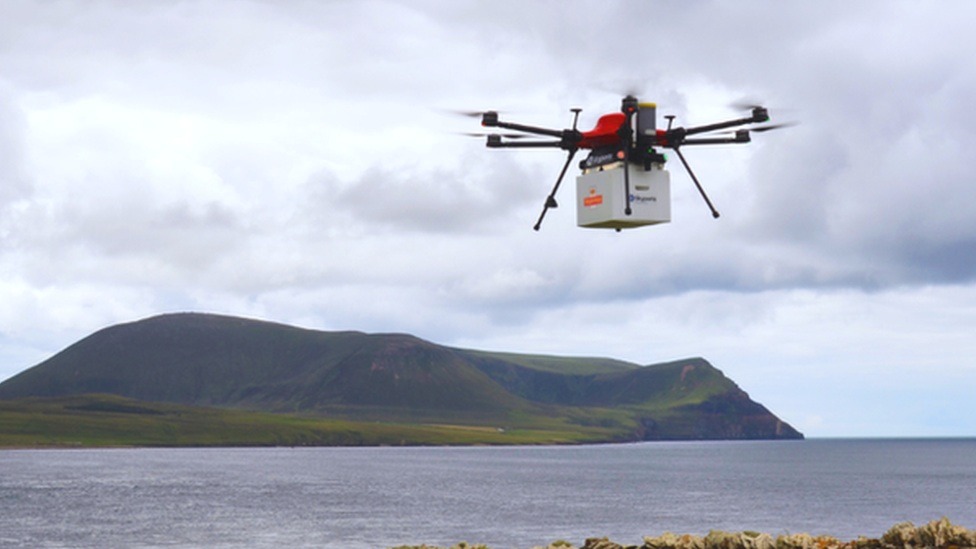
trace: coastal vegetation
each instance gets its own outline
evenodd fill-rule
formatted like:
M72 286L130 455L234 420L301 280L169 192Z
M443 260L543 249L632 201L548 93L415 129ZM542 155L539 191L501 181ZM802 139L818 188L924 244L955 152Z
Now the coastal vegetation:
M666 534L656 537L645 537L643 545L621 545L605 538L588 538L578 549L923 549L963 549L976 547L976 532L951 523L946 517L919 527L909 522L897 524L879 538L860 537L847 543L830 536L814 536L805 533L780 535L775 537L767 533L751 532L731 533L713 530L707 536ZM538 547L533 549L577 549L573 544L559 539L544 548ZM486 546L459 543L450 549L490 549ZM433 546L420 545L416 546L401 546L394 549L441 549Z
M245 446L352 446L415 445L501 445L574 444L623 440L626 430L594 426L584 426L549 418L536 421L519 421L513 429L469 425L362 422L244 411L140 401L111 395L96 394L78 396L0 400L0 447L38 448L108 447Z

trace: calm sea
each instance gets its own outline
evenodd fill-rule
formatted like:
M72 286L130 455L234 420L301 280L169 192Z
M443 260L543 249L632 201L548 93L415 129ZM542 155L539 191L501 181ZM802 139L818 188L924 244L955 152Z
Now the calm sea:
M976 440L819 440L784 442L687 442L568 447L169 449L25 450L0 451L0 547L131 548L382 548L403 544L451 545L460 541L484 543L496 549L530 547L564 539L579 545L587 537L607 537L621 543L641 544L641 536L666 532L706 534L710 529L825 534L847 540L863 535L876 538L894 524L908 520L921 524L946 515L953 523L976 529Z

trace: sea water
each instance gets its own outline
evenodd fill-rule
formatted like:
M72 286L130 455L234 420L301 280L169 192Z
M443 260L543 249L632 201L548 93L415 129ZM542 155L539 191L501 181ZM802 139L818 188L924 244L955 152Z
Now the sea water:
M966 528L976 528L976 439L922 440L811 440L802 441L676 442L560 447L147 449L0 450L0 547L99 548L382 548L405 544L452 545L462 540L498 548L541 546L561 538L579 546L586 537L607 537L619 543L640 545L642 536L667 532L705 534L710 530L827 534L847 541L861 535L877 537L898 522L911 521L919 525L944 516Z

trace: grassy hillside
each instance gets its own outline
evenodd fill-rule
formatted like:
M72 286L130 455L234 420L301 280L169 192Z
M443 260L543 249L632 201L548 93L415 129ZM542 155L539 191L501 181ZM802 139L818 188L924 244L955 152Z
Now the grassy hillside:
M701 402L712 396L739 389L734 383L701 358L696 358L644 367L612 368L591 367L587 370L575 365L566 372L561 372L551 367L535 368L533 362L522 360L518 362L503 360L504 355L458 351L475 366L511 393L532 401L578 406L616 407L631 406L655 408Z
M802 436L749 397L721 372L700 357L646 367L611 359L543 356L466 350L444 347L404 334L371 334L306 330L274 323L202 314L173 314L106 328L80 341L42 363L0 384L0 399L49 398L99 393L151 402L288 414L349 421L545 430L604 429L603 440L751 438L797 438Z
M81 395L67 397L0 400L0 447L189 446L349 446L372 445L568 444L621 441L626 437L627 431L594 426L580 426L563 421L537 422L533 425L510 428L448 425L425 425L347 421L146 402L109 395Z
M569 375L584 375L621 372L641 368L638 364L608 358L590 357L570 357L508 353L459 349L452 349L470 360L475 361L497 362L511 364L533 370Z
M177 314L109 327L81 340L45 362L0 384L0 398L105 393L143 400L202 406L239 407L272 411L305 412L335 407L379 407L442 412L446 410L485 415L500 414L527 404L495 385L486 375L459 359L449 350L408 335L371 335L355 332L320 332L264 322L212 315Z

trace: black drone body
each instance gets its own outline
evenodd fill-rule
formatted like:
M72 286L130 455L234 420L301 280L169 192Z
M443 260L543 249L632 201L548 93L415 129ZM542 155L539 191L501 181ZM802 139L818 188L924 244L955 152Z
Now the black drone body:
M636 97L629 95L622 99L621 112L601 116L592 131L580 132L576 127L581 109L573 108L574 120L572 129L557 130L501 121L496 111L481 112L482 126L522 132L518 134L493 134L487 136L487 147L492 148L557 148L567 151L568 157L534 227L537 232L548 209L558 207L555 196L572 160L580 149L590 150L588 156L580 162L581 176L577 179L578 225L585 227L622 229L670 221L670 196L669 177L663 166L668 158L657 149L673 149L716 219L719 215L681 151L682 146L745 143L751 142L750 132L761 132L787 125L769 124L741 127L770 121L767 109L761 106L751 106L751 116L697 127L672 127L675 116L668 116L668 128L663 130L656 129L656 104L640 103ZM534 136L546 136L551 139L526 141L519 138ZM724 130L730 135L712 134Z

